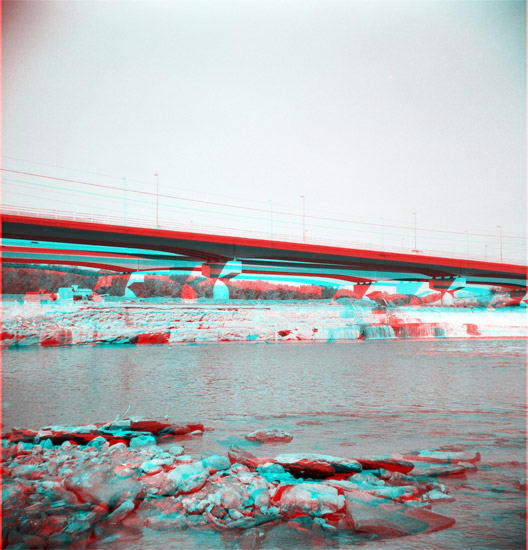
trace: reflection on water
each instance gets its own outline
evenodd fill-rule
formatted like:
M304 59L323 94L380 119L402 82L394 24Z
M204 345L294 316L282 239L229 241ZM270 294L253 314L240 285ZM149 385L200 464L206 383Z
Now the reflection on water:
M118 415L166 416L178 420L198 420L211 429L202 439L189 443L189 453L214 452L225 454L230 442L253 430L273 426L285 428L295 436L290 445L259 448L256 452L264 455L287 451L309 451L348 456L370 453L404 452L422 448L463 443L482 453L483 463L494 463L492 468L483 467L455 490L456 501L435 506L434 510L458 519L455 527L447 531L397 540L364 543L365 548L524 548L524 493L514 489L515 482L525 476L522 465L525 461L525 342L516 340L445 341L388 341L341 344L239 344L183 346L118 346L43 348L8 350L3 354L3 432L14 426L37 428L49 424L72 424L111 419ZM230 548L234 540L214 534L151 532L143 540L130 543L132 549L165 546ZM354 544L343 536L331 541L332 546L344 548ZM306 547L307 541L285 541L284 547Z

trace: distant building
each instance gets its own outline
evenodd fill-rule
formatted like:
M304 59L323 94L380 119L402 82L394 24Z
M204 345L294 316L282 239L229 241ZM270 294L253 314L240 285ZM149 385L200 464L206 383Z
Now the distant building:
M24 304L31 304L36 305L47 304L57 299L57 294L53 293L47 293L45 289L39 289L39 291L26 292L24 299Z
M77 286L79 285L73 285L70 287L65 287L59 288L58 293L58 297L61 302L70 302L82 300L92 300L93 296L93 291L90 289L82 289Z

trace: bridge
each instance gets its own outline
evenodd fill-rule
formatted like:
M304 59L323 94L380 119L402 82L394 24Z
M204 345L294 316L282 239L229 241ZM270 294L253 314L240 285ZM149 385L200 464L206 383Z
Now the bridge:
M330 243L301 242L209 233L111 223L95 220L8 213L2 214L2 263L36 263L52 265L81 265L105 269L116 272L132 272L154 270L189 270L201 265L203 275L209 277L230 277L243 274L265 277L275 276L340 280L344 282L365 283L376 281L400 281L429 282L431 288L447 289L457 280L468 284L497 285L509 288L526 288L526 265L478 260L459 257L445 257L420 253L396 252L340 246Z

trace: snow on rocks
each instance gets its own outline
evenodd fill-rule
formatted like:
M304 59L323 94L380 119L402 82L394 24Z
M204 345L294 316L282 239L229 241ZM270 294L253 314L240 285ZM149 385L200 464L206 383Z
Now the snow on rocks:
M281 429L268 429L256 431L246 435L245 438L250 441L254 441L264 443L287 443L293 441L293 436L287 432Z
M167 421L147 420L136 418L131 418L120 421L71 427L61 426L46 427L36 431L20 428L14 428L10 434L5 434L1 437L11 442L36 444L44 440L48 449L50 445L59 445L68 441L81 445L89 444L100 448L105 441L112 444L122 442L135 448L152 445L158 441L173 437L193 435L201 435L204 430L203 424L175 424Z
M56 346L91 344L104 344L169 345L187 342L213 342L236 341L242 342L349 341L374 338L443 338L447 337L470 338L514 336L525 337L526 323L524 308L506 308L464 307L439 307L416 303L411 309L394 305L380 311L372 300L355 300L350 303L288 303L269 301L265 306L258 304L232 304L229 308L222 304L209 304L183 305L177 303L153 304L135 302L91 303L78 307L64 309L57 305L43 307L36 312L33 308L5 308L2 319L1 347ZM152 327L151 331L145 332L145 326Z
M376 535L380 537L395 537L424 532L432 532L450 527L456 523L454 519L443 516L422 508L407 507L399 505L389 505L374 498L366 501L346 497L345 517L349 526L354 532Z
M400 472L405 474L410 472L414 468L414 464L409 461L389 456L383 456L377 457L371 456L373 457L359 458L357 460L365 470L379 469L382 468L386 470Z
M301 483L296 485L286 486L281 488L280 495L278 502L281 513L286 517L296 517L300 515L319 516L336 513L343 510L345 504L343 495L339 495L338 490L335 488L327 485L315 483Z
M146 527L159 530L191 528L233 532L235 539L250 546L284 525L308 537L324 537L341 530L370 538L401 536L447 528L455 520L429 511L433 503L453 500L446 487L437 481L437 470L449 471L453 468L477 468L470 460L478 456L464 451L418 451L411 455L365 459L342 458L312 453L280 454L274 457L258 457L241 448L231 448L227 457L219 455L196 457L185 455L183 447L174 445L167 449L154 444L137 447L125 439L113 443L103 436L97 441L103 425L95 424L56 432L97 436L83 444L40 445L19 430L5 436L2 449L3 467L3 546L18 545L25 547L65 547L118 539L121 533L140 533ZM125 422L104 425L110 432L150 433L153 441L159 441L167 427L159 421ZM409 471L409 456L420 457ZM402 466L403 471L382 466ZM421 461L433 456L434 462Z
M289 453L276 456L276 462L296 477L326 478L335 474L356 473L361 472L362 466L357 460L341 458L319 454L299 454Z
M414 462L418 461L420 462L457 464L462 462L475 464L480 461L481 457L480 452L472 452L466 451L462 448L458 447L452 447L435 450L422 450L415 454L411 455L405 455L404 458Z

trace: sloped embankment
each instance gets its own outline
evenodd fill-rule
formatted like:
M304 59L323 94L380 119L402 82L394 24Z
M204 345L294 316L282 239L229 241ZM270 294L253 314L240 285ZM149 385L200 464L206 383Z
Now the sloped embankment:
M166 344L212 342L285 342L298 341L321 342L365 340L372 339L516 337L526 337L526 317L524 308L485 309L424 307L390 308L382 311L371 309L337 305L283 303L266 305L174 304L117 303L115 304L93 304L62 308L55 306L37 309L14 307L4 310L2 324L2 347L35 345L42 346L93 344Z

